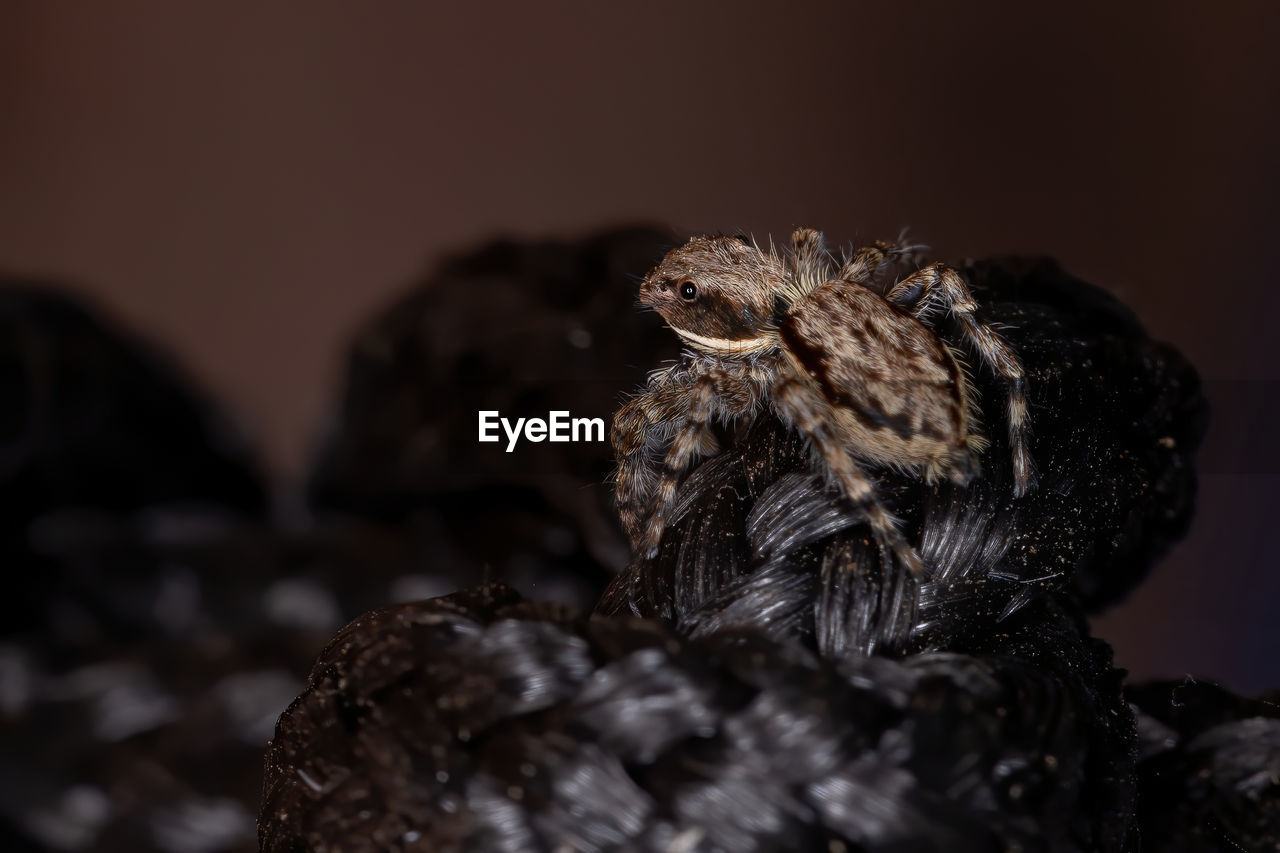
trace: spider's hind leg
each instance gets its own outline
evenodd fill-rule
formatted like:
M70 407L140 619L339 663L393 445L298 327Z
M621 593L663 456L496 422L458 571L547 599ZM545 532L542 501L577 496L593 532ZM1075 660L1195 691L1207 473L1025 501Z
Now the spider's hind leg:
M783 379L774 389L774 404L784 419L789 421L804 435L808 437L844 493L865 516L874 536L882 549L892 552L899 562L907 567L914 577L923 574L923 563L917 551L904 538L896 518L886 510L879 500L873 485L841 443L831 432L821 406L803 384L794 379Z
M976 319L976 302L956 270L944 264L936 263L926 267L899 282L884 296L887 300L908 309L920 321L930 326L934 312L941 310L957 320L964 338L973 348L983 362L1006 381L1008 388L1007 420L1009 442L1013 458L1014 496L1022 496L1034 488L1035 471L1028 447L1029 424L1024 371L1021 361L1009 345L988 326Z

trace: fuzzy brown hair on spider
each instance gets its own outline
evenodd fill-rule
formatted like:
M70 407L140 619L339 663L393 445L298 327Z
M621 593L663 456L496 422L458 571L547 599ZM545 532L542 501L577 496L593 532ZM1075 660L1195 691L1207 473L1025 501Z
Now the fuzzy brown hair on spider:
M881 505L865 466L889 468L965 486L978 471L977 451L986 444L973 416L976 403L962 358L933 328L938 318L955 323L966 346L1007 382L1009 444L1014 457L1015 496L1033 488L1023 370L1019 358L992 329L975 319L976 303L956 270L942 264L927 265L882 292L873 286L877 274L913 248L882 242L847 255L838 266L815 229L795 230L790 251L782 256L737 237L699 236L671 252L643 279L640 301L656 310L690 348L683 360L650 376L647 389L626 403L613 422L612 441L618 458L617 495L621 519L634 547L647 556L655 555L674 504L677 485L697 458L715 450L714 425L752 416L764 405L807 439L820 466L865 516L878 542L917 575L924 569L915 548L905 541L895 518Z
M781 306L778 302L788 284L788 271L782 261L771 253L764 253L743 238L695 237L680 249L671 252L658 267L647 275L640 288L640 302L656 309L684 341L698 350L727 354L751 352L776 345L775 316Z

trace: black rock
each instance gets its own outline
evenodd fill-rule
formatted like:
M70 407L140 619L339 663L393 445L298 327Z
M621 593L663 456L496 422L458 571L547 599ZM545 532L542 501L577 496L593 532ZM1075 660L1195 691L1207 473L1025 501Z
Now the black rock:
M1141 748L1139 770L1139 813L1145 849L1182 853L1198 851L1280 850L1280 692L1254 699L1241 697L1218 685L1189 679L1182 682L1157 682L1126 688L1126 693L1136 708Z
M1076 618L1046 607L1028 607L980 654L931 652L896 660L858 655L835 661L748 630L685 638L648 619L580 619L549 605L528 605L507 589L489 587L368 614L342 630L316 663L308 689L282 717L269 752L259 834L263 851L504 850L996 850L1003 849L1122 850L1132 827L1133 725L1104 645L1088 639Z
M190 388L185 377L151 347L116 330L74 300L28 281L0 278L0 560L7 588L0 609L4 633L42 624L42 603L62 582L55 564L40 559L53 532L57 548L78 537L93 538L95 517L178 503L213 505L253 517L265 510L265 493L254 456L209 400ZM81 512L87 524L56 524L33 528L43 517L67 511Z

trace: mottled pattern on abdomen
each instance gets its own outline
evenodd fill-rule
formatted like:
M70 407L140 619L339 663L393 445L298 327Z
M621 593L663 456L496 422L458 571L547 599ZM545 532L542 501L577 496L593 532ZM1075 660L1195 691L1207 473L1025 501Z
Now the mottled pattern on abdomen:
M783 316L778 330L792 356L798 374L814 384L850 433L848 443L858 455L904 465L928 464L963 447L968 429L961 371L943 343L925 325L895 308L862 285L830 280L810 292Z

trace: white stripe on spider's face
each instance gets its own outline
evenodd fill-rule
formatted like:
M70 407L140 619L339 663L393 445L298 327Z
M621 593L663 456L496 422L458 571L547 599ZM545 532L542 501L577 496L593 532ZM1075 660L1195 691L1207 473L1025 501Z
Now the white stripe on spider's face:
M737 340L707 337L672 326L672 330L676 332L681 338L696 348L707 352L727 354L747 354L761 351L776 346L777 338L771 335L766 335L754 338Z

